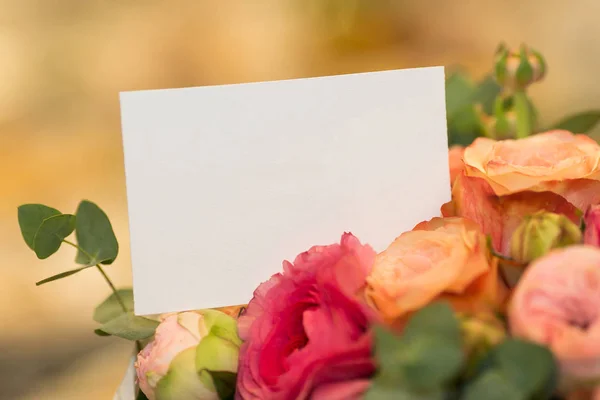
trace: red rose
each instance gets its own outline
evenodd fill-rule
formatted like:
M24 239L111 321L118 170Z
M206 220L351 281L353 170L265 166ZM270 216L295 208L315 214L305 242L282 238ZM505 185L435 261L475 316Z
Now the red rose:
M325 399L330 400L359 398L365 392L375 368L371 357L372 339L369 328L371 320L377 317L360 299L358 294L364 286L374 260L375 253L371 247L362 244L352 235L347 233L342 236L341 243L327 246L316 246L298 256L293 264L286 261L283 265L284 272L276 275L258 287L244 314L238 319L239 336L246 342L241 346L236 399Z

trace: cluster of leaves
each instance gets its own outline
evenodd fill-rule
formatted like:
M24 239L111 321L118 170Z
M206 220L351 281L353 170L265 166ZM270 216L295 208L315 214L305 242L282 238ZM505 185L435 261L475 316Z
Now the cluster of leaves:
M378 365L378 371L366 396L366 400L386 400L390 399L415 400L507 400L551 399L557 380L556 362L550 350L536 344L509 337L489 349L486 355L468 353L459 321L448 304L439 301L421 309L408 322L401 335L397 335L382 327L377 327L375 331L375 354ZM473 368L473 356L477 357Z
M446 80L446 108L449 145L458 145L467 146L478 137L485 135L479 110L487 115L492 115L496 101L502 94L503 88L498 84L493 76L489 75L479 82L475 82L468 74L460 69L449 74ZM536 132L542 132L554 129L562 129L577 133L589 133L600 121L600 110L589 110L565 117L559 121L546 127L537 127ZM537 120L537 112L533 104L530 104L533 118Z
M18 220L24 241L39 259L46 259L58 251L63 243L71 245L77 249L75 261L80 266L46 278L35 284L40 285L65 278L90 268L98 268L113 290L113 294L96 308L93 317L101 326L95 330L96 334L103 336L113 335L130 340L140 340L150 338L158 325L158 321L133 315L133 297L131 288L116 289L104 271L102 265L111 265L117 257L119 249L118 243L111 224L106 214L95 204L84 199L79 204L75 214L63 214L57 209L40 204L25 204L18 207ZM74 232L76 243L67 240Z

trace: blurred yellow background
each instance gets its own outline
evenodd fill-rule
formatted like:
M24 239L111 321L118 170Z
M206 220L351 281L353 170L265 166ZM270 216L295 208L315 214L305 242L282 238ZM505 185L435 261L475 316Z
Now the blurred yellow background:
M106 270L120 287L131 285L126 198L121 141L118 91L178 87L315 76L421 66L462 64L478 78L490 69L493 53L500 40L514 46L523 41L544 53L550 68L546 80L531 90L545 123L552 122L571 112L600 106L600 85L596 79L600 66L600 1L516 0L471 1L423 0L257 0L251 1L153 0L0 0L0 239L2 278L0 282L0 399L111 399L127 366L132 346L117 338L97 338L93 333L92 308L110 293L97 271L90 269L67 279L36 288L33 282L74 266L72 248L62 248L56 256L40 262L23 242L17 224L17 205L30 202L43 203L71 213L83 197L98 203L110 217L122 248L118 260Z

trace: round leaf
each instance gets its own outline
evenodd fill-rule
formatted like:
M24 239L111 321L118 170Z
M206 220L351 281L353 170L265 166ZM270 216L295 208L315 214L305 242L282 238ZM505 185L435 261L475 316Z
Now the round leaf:
M36 254L39 259L44 259L55 253L60 247L63 240L73 232L75 225L75 216L68 214L58 214L45 219L39 227L33 239L33 248Z
M554 357L550 350L545 347L532 343L516 339L509 339L497 346L493 351L493 361L497 369L499 369L505 378L509 381L528 397L548 391L551 393L554 388L551 384L554 381L556 364Z
M61 214L61 212L53 208L40 204L26 204L18 207L18 220L21 232L25 242L34 251L34 246L33 242L36 233L44 220L52 216Z
M437 336L424 334L406 342L400 348L396 349L397 365L399 376L405 387L415 391L434 390L444 385L455 377L459 373L464 361L464 355L461 346L454 342Z
M419 337L424 334L431 335L437 335L454 344L459 344L461 340L461 334L459 322L449 304L445 302L435 302L423 308L414 314L408 322L403 332L403 338L411 339L413 337Z
M493 370L489 370L467 386L463 394L460 398L466 400L526 400L529 398L510 382L505 379L498 371Z
M107 215L95 204L89 201L85 200L79 204L76 214L76 235L78 244L81 249L77 254L76 261L79 264L90 265L101 264L110 264L114 261L118 254L118 243Z
M156 321L134 315L132 312L122 314L116 318L109 321L102 325L98 330L104 333L120 337L129 340L139 340L148 338L153 335L159 323Z
M101 304L97 306L94 312L93 319L99 323L105 323L117 317L125 312L122 307L115 294L113 293L105 300ZM118 295L125 304L126 311L133 311L133 290L129 288L127 289L121 289L117 290Z

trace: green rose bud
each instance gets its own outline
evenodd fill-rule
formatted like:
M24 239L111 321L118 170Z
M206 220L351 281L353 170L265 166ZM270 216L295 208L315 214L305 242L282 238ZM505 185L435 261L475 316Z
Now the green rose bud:
M510 90L523 90L531 84L540 80L545 76L546 70L546 64L544 59L540 53L524 45L520 46L519 51L514 51L507 48L502 44L497 51L495 59L495 77L499 84Z
M525 217L513 234L510 243L510 257L515 261L526 264L547 253L552 249L559 248L582 242L582 233L579 227L563 215L541 211L532 215Z
M183 399L198 400L216 400L233 395L238 364L238 355L241 342L237 334L236 320L220 311L212 310L204 310L195 312L185 312L168 316L163 320L156 330L154 340L139 353L135 366L140 388L150 400L179 400Z

